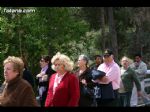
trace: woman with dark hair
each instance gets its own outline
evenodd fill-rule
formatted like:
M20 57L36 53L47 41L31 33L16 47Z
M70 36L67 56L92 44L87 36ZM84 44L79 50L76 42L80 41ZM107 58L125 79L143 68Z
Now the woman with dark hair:
M46 98L48 89L49 79L52 74L55 73L51 68L50 56L46 55L43 55L41 58L40 63L41 71L38 75L37 73L36 80L37 78L36 82L38 86L39 97L40 99L39 98L40 102L40 105L43 107L45 103Z

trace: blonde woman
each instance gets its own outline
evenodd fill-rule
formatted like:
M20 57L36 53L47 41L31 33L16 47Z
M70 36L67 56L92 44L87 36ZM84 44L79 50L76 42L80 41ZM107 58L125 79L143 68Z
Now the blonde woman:
M139 96L141 93L141 88L140 81L138 79L136 74L134 70L132 70L129 66L132 62L132 60L125 56L123 58L122 56L121 63L122 67L121 68L121 79L119 91L119 99L120 103L119 101L120 106L124 107L128 107L130 106L130 102L133 86L134 82L135 83L138 93Z
M80 98L79 89L79 85L77 77L72 73L71 72L73 69L73 63L68 56L65 55L58 52L51 60L52 64L53 71L54 69L56 72L57 73L53 74L49 80L49 87L45 104L46 107L55 106L53 107L68 106L78 106L79 96Z
M33 90L31 86L28 82L23 79L22 78L22 74L24 66L24 64L20 57L9 56L7 59L5 59L3 63L4 67L4 74L5 82L3 83L4 85L4 89L3 89L1 94L0 95L0 106L16 106L18 107L23 106L21 107L28 106L38 106Z

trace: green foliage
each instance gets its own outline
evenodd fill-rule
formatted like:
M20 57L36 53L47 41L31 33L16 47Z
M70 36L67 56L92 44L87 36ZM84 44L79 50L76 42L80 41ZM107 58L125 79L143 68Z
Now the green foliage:
M83 7L81 11L80 12L83 18L90 23L91 30L92 29L99 30L100 26L101 26L100 21L101 23L100 18L101 14L100 11L100 7Z
M75 17L75 11L76 13L79 9L74 8L56 7L49 8L41 7L36 8L34 7L6 7L8 8L3 7L0 11L0 16L1 14L0 21L0 27L1 25L0 34L1 38L0 42L0 46L1 52L0 54L1 64L5 58L10 55L21 56L25 56L27 59L28 63L28 67L31 71L33 75L35 75L40 71L39 64L39 60L41 56L41 55L48 54L52 56L58 51L66 54L70 56L73 54L78 54L79 51L71 44L73 41L77 42L81 37L85 35L85 33L89 30L89 26L88 23L81 19ZM34 9L35 11L31 13L7 13L6 10L8 9ZM1 70L2 70L3 66L0 66ZM0 71L2 75L4 71ZM74 59L74 57L71 58Z
M3 80L3 68L2 63L5 58L10 55L21 56L26 56L28 63L28 67L31 71L34 76L40 71L39 62L40 56L44 54L48 54L52 56L57 52L61 52L71 57L75 62L79 54L86 54L92 59L93 55L98 54L102 54L102 50L104 42L104 39L107 46L111 45L111 35L109 30L108 17L108 8L104 8L104 20L102 25L102 12L100 7L0 7L0 63L0 84ZM130 7L114 7L113 11L117 36L118 48L117 48L119 55L118 54L119 60L124 54L132 58L134 54L138 51L142 53L144 61L149 64L150 60L149 55L150 57L150 38L148 38L150 35L150 19L149 8L137 7L138 8ZM9 13L5 11L8 9L30 9L34 10L33 12L23 13Z

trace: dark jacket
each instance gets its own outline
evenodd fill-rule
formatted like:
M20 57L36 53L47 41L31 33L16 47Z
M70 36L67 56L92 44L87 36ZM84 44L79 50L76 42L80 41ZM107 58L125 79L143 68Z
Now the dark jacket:
M30 71L26 68L25 68L23 72L23 79L24 79L30 83L32 87L33 89L34 87L34 80L32 75Z
M29 106L29 107L38 106L37 102L36 101L35 95L31 86L29 83L20 77L16 77L16 78L12 80L7 83L5 83L5 88L3 90L2 94L0 96L0 106L11 106L15 107L13 106L22 107L20 106L24 107Z
M44 86L46 89L47 90L43 92L42 97L40 100L41 100L41 106L44 106L47 95L49 83L49 78L50 80L51 75L55 73L55 71L50 68L52 67L48 67L48 69L46 71L46 75L48 75L48 80L47 81L39 82L39 77L37 80L36 78L36 83L39 87Z
M92 90L94 86L93 84L94 84L91 79L92 79L91 70L92 69L87 68L80 76L79 74L79 70L77 70L76 74L79 80L80 91L80 95L79 106L91 106L91 105L93 102L92 94L90 95L91 94L86 94L85 91L85 87L86 87L90 90L91 89ZM85 79L87 83L87 86L83 85L81 82L82 79Z
M100 64L98 65L95 64L89 68L94 69L98 70L96 69L98 68Z
M39 86L43 86L48 87L48 86L49 82L48 84L49 80L41 82L39 82L39 77L36 81L36 84ZM51 76L51 75L55 73L54 69L53 71L49 66L48 69L47 69L45 74L48 75L48 80Z
M123 72L125 73L121 75L121 79L123 83L124 87L127 92L132 92L133 87L133 83L134 81L138 91L142 90L141 89L140 81L139 80L134 70L133 71L130 67L126 70L128 71Z

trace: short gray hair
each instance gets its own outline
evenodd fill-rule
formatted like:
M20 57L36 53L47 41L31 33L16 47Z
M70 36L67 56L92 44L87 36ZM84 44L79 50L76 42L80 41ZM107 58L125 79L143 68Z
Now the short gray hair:
M78 56L80 57L78 58L80 58L86 61L88 65L89 60L88 56L83 54Z

